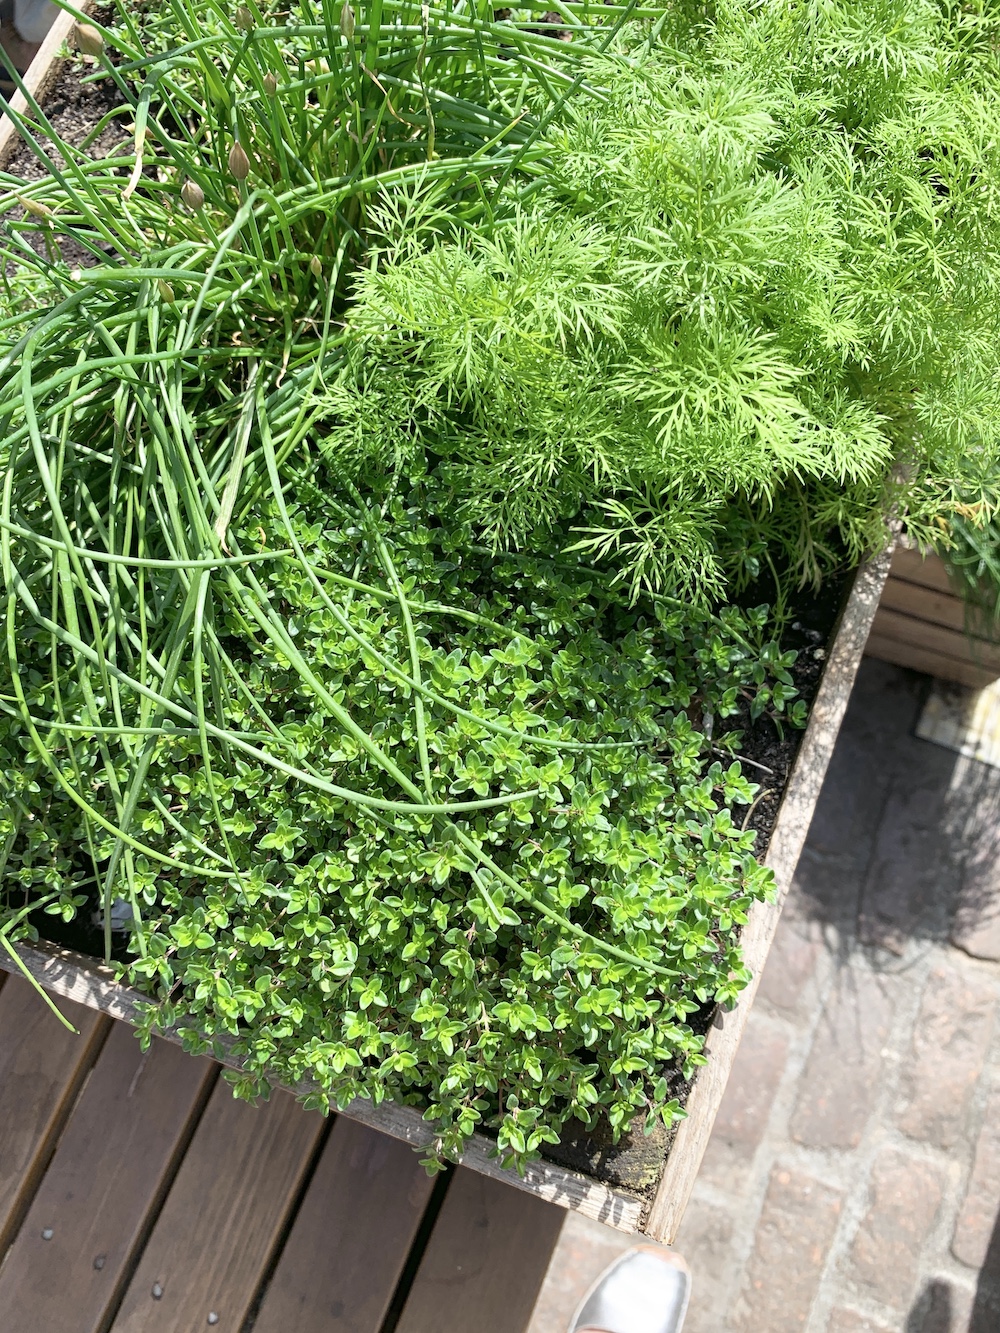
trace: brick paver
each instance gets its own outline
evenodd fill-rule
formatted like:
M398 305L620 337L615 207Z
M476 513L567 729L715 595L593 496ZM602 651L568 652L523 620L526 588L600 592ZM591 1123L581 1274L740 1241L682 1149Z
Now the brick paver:
M941 848L945 793L938 784L925 785L920 770L898 775L878 828L871 865L864 885L860 927L861 941L903 955L914 929L932 929L937 922L942 859Z
M814 923L792 921L789 917L775 939L758 991L758 1002L781 1015L795 1021L808 1013L808 1006L802 1003L806 989L816 978L817 966L824 951L824 947Z
M713 1205L702 1198L692 1199L685 1216L686 1253L698 1254L698 1297L685 1322L684 1333L716 1333L726 1325L731 1300L735 1293L732 1289L739 1281L740 1271L733 1261L734 1221L729 1209Z
M967 832L964 871L951 936L953 943L972 956L1000 962L1000 822L991 820Z
M1000 1197L1000 1088L995 1088L987 1104L981 1130L976 1147L972 1172L955 1227L951 1251L961 1262L975 1269L981 1268L986 1259L996 1219Z
M770 1333L798 1333L805 1328L842 1209L842 1194L805 1175L777 1166L773 1171L756 1234L754 1250L747 1269L747 1280L739 1299L733 1327L741 1333L757 1333L765 1328Z
M701 1168L704 1178L716 1181L722 1189L730 1189L737 1178L745 1175L750 1167L755 1149L765 1134L776 1093L784 1071L789 1041L788 1036L759 1012L752 1013L742 1044L746 1054L732 1074L718 1113L712 1137Z
M929 974L913 1035L911 1054L904 1074L903 1103L898 1125L909 1136L949 1150L966 1138L969 1107L980 1077L993 1030L998 993L991 978L967 977L959 967L935 967Z
M880 663L864 663L826 784L687 1218L676 1243L693 1268L694 1290L688 1333L1000 1333L1000 772L915 739L912 732L926 686L921 677Z
M858 969L844 969L836 976L833 991L826 1003L800 1085L800 1093L791 1128L793 1138L801 1144L822 1148L856 1148L879 1094L885 1046L891 1030L896 1007L897 978L884 976Z
M941 1204L944 1183L942 1167L890 1148L884 1149L874 1164L871 1188L871 1202L852 1246L850 1264L856 1284L882 1305L902 1310L910 1304L923 1249Z
M832 1313L827 1329L827 1333L893 1333L890 1327L866 1315L853 1310L840 1308Z

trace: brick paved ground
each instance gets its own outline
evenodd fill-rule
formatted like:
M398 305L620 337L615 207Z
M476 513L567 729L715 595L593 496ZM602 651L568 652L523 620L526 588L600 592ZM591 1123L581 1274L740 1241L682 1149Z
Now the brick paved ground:
M695 1272L694 1298L685 1333L1000 1333L1000 782L999 772L912 737L927 681L908 672L865 661L800 866L678 1245Z

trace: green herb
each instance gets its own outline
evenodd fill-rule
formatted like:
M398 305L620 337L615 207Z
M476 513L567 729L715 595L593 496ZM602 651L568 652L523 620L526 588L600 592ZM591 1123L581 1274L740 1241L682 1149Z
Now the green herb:
M269 552L291 542L301 553L257 565L258 604L279 610L287 639L250 631L232 564L204 574L201 641L192 632L174 666L175 694L191 717L160 716L118 676L113 707L99 702L99 669L32 619L12 618L24 694L19 708L5 686L0 755L25 817L11 828L6 887L11 900L57 891L60 908L94 897L114 865L141 918L144 953L129 972L163 1000L147 1021L180 1024L194 1049L219 1032L234 1036L247 1061L246 1092L268 1079L317 1082L316 1103L344 1105L355 1096L416 1098L441 1133L435 1158L453 1157L476 1126L495 1127L505 1159L521 1166L569 1120L606 1116L617 1133L641 1115L649 1127L678 1113L669 1071L690 1074L702 1059L691 1013L734 997L747 979L736 944L748 908L771 884L731 806L751 803L758 788L711 752L732 753L739 717L785 700L789 657L759 640L766 615L639 607L629 611L586 567L470 556L470 531L426 525L440 498L419 493L381 516L322 498L337 488L299 483L302 500L291 512L271 504L257 510L231 540ZM129 568L129 580L143 579L146 641L176 640L176 570ZM342 721L348 714L396 770L426 782L425 808L400 802L397 781ZM137 839L126 854L113 831L130 796L118 792L141 756L143 777L128 822ZM216 743L206 747L193 701L213 691ZM16 537L12 546L27 579L30 542ZM714 717L712 742L689 720ZM72 793L87 792L86 823ZM435 588L433 605L412 590Z

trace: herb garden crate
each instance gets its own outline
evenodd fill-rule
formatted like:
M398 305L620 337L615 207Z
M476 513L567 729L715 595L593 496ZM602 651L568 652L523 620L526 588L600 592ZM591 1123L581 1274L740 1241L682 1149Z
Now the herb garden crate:
M521 1178L500 1166L488 1135L474 1134L461 1161L467 1167L628 1233L637 1231L669 1244L675 1237L702 1160L788 890L790 886L890 568L888 551L868 560L855 575L838 622L824 647L812 646L817 655L825 657L823 673L796 756L780 798L764 860L777 883L774 901L754 904L741 937L742 954L753 978L729 1010L716 1013L706 1036L706 1060L686 1097L686 1115L653 1161L647 1148L644 1171L628 1186L610 1181L600 1166L591 1175L545 1159L529 1164ZM146 997L116 981L113 973L97 960L45 943L17 946L21 965L50 992L84 1004L133 1024ZM416 1108L387 1102L377 1107L363 1100L350 1105L343 1114L417 1147L429 1144L435 1134ZM74 19L62 11L25 79L30 93L38 100L55 84ZM7 165L19 142L15 123L8 119L0 123L0 166ZM217 1042L216 1057L235 1070L241 1068L238 1057ZM0 950L0 967L12 972L18 965ZM14 101L14 111L25 111L20 94ZM884 637L880 634L872 645L877 651ZM308 1085L293 1090L306 1095Z
M868 656L979 690L1000 677L1000 644L985 637L970 620L967 604L954 585L941 558L934 553L924 556L902 543L895 549L889 574L866 650Z
M626 1232L640 1232L669 1244L676 1235L701 1162L749 1014L757 986L800 855L889 570L891 556L886 552L863 564L854 577L844 608L826 648L823 675L778 809L765 860L775 875L775 900L753 904L740 946L753 978L730 1009L717 1013L708 1033L705 1048L708 1063L700 1070L686 1101L687 1116L679 1124L667 1154L654 1164L655 1178L650 1181L648 1163L641 1190L628 1189L545 1160L530 1164L521 1178L500 1165L487 1135L474 1135L461 1161L465 1166ZM18 945L19 958L28 972L52 994L71 999L133 1024L145 997L115 980L112 971L95 959L43 942L36 946ZM429 1143L434 1135L416 1108L389 1103L354 1102L343 1114L419 1148ZM240 1061L217 1043L214 1052L222 1063L239 1070ZM0 950L0 968L16 970L13 959ZM304 1095L310 1088L303 1086L294 1090Z

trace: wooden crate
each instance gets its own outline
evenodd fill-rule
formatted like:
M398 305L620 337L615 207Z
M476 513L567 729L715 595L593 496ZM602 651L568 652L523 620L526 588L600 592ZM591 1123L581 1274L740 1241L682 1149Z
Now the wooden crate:
M86 1007L61 1002L78 1033L65 1030L24 980L0 974L0 1326L8 1333L182 1333L209 1328L232 1333L251 1325L256 1333L431 1333L551 1333L568 1328L573 1311L600 1271L633 1246L633 1238L462 1168L431 1181L406 1145L346 1118L306 1110L281 1091L257 1108L235 1100L215 1064L156 1038L144 1053L128 1027Z
M952 586L945 565L937 555L921 556L919 552L899 545L893 554L890 572L865 650L867 656L919 671L944 680L979 689L1000 678L1000 644L969 631L965 602Z
M707 1063L698 1076L687 1102L687 1118L681 1121L651 1200L545 1160L530 1164L523 1177L502 1168L494 1155L494 1145L487 1136L476 1133L468 1143L461 1165L625 1232L639 1232L668 1244L672 1243L686 1208L751 1008L758 983L800 855L889 570L890 554L884 551L859 568L837 628L828 645L823 677L784 794L764 862L774 873L777 892L773 900L754 904L742 936L742 951L753 978L729 1011L718 1014L706 1038ZM18 947L20 964L51 992L132 1024L144 996L122 985L98 961L45 944ZM356 1101L343 1115L417 1147L426 1146L435 1135L416 1108ZM64 11L40 51L25 82L39 98L54 82L73 22ZM16 127L8 120L0 128L0 166L8 161L18 141ZM219 1062L239 1070L241 1061L221 1044L213 1051ZM15 971L18 964L0 949L0 970ZM305 1085L292 1090L305 1096L310 1089ZM177 1041L176 1034L166 1031L164 1037Z

